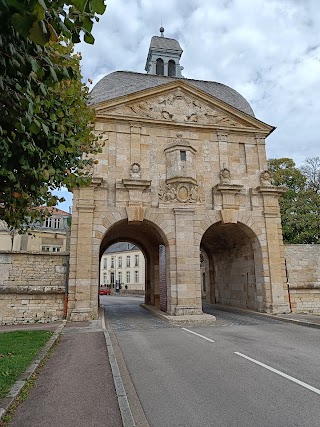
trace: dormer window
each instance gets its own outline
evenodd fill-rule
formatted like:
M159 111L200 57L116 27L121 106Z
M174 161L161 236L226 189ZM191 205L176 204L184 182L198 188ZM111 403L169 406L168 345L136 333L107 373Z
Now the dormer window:
M164 75L164 63L162 59L160 58L158 58L156 62L156 74L159 75Z
M168 75L171 77L175 77L176 75L176 66L175 61L171 60L169 60L168 65Z

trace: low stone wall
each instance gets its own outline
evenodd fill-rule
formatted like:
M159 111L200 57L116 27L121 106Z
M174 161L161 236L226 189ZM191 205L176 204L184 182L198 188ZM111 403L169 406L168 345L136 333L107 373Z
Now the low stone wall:
M0 324L30 323L41 322L49 322L63 319L64 311L64 298L66 282L67 266L69 257L69 253L50 253L10 252L0 251Z
M293 312L320 314L320 245L285 245L285 254L291 306Z

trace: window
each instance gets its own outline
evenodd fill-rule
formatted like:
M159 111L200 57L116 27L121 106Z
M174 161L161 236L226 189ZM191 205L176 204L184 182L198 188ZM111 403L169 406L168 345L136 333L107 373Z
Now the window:
M175 61L171 60L169 60L168 65L168 75L172 77L175 77L176 75L176 66Z
M126 259L126 266L129 267L130 267L130 256L127 256Z
M46 219L44 225L47 228L52 228L57 229L62 228L63 222L62 218L50 217Z
M106 256L103 260L103 268L106 269L107 269L107 260Z
M158 58L156 62L156 74L159 75L164 75L164 63L162 59L160 58Z
M127 271L126 274L126 283L130 283L130 271Z
M118 261L118 267L121 268L122 268L122 256L119 256Z
M106 285L107 283L107 273L103 273L103 284Z
M62 248L60 247L62 246L56 246L50 245L48 246L42 246L41 249L42 252L60 252Z
M120 285L122 282L122 272L119 272L118 275Z
M115 282L115 275L112 271L112 273L110 273L110 282L113 286Z
M136 270L135 273L135 283L138 283L139 281L139 271Z
M111 268L114 268L114 256L112 256L111 259Z
M186 161L186 151L184 150L180 150L180 157L181 161Z
M139 255L135 255L135 267L138 267L139 265Z

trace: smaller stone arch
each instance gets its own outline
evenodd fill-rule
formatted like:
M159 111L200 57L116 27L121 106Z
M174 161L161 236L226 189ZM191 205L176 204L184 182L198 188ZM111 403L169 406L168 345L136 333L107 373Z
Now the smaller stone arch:
M164 62L162 58L158 58L156 61L156 74L159 75L164 75Z
M176 64L174 60L169 60L168 65L168 76L173 77L177 76L176 75Z
M148 220L145 220L138 224L128 222L127 218L116 222L109 226L101 240L100 249L100 259L106 248L117 242L131 242L138 246L144 254L146 268L145 275L146 279L145 288L145 303L149 305L153 305L166 311L166 304L162 304L168 300L168 291L167 287L168 279L167 267L169 258L169 248L168 241L162 229L156 224Z

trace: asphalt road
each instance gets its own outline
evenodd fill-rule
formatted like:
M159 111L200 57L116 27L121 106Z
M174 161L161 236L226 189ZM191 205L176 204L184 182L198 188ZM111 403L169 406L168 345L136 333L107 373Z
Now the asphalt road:
M205 312L217 315L217 320L214 325L174 325L153 315L138 305L144 300L134 297L108 296L100 299L105 306L107 322L115 333L130 375L146 416L151 427L200 427L205 426L242 427L320 427L320 330L299 326L252 315L224 312L206 305Z

